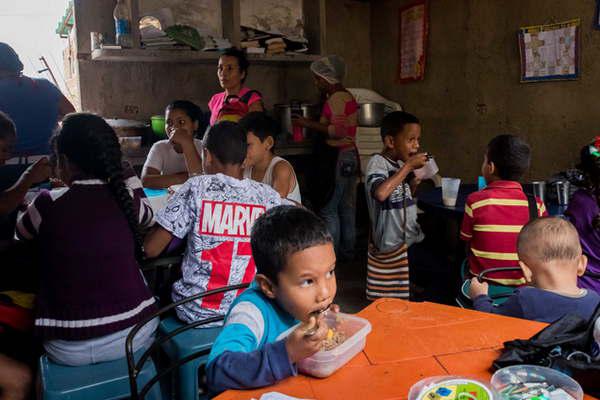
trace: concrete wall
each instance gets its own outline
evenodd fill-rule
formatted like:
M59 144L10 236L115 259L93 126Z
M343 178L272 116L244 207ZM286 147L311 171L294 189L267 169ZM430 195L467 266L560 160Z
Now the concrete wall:
M78 60L78 71L82 110L97 112L104 116L137 119L143 120L152 115L162 113L166 104L175 99L191 99L206 110L208 101L212 95L220 91L216 74L216 61L212 64L102 62L90 60L89 31L114 32L112 25L112 9L115 3L110 0L99 0L93 3L81 0L76 0L76 13ZM327 32L326 47L328 52L339 54L348 61L348 74L346 81L347 86L371 86L370 43L369 37L370 27L369 5L351 0L327 0ZM247 85L262 92L268 109L276 103L296 99L317 100L317 95L307 63L282 65L273 63L266 65L251 65ZM353 29L348 33L348 26Z
M600 32L591 28L595 2L587 0L562 1L558 0L430 0L430 30L425 81L399 85L395 80L398 57L398 8L411 0L379 0L371 2L372 79L374 89L384 95L401 103L407 111L414 113L423 121L422 147L435 155L443 174L457 176L471 182L476 181L486 144L495 134L509 132L524 136L533 147L532 169L526 179L544 178L560 170L574 165L580 147L599 132L597 125L600 109L597 92L600 86ZM581 17L581 78L577 81L531 83L519 84L519 61L517 31L519 27L567 20Z
M347 71L345 82L346 87L359 87L370 88L372 84L371 63L371 56L370 51L371 47L369 30L365 31L365 27L370 27L371 3L376 5L377 1L367 3L350 0L326 0L326 51L330 54L336 54L342 56L347 64Z

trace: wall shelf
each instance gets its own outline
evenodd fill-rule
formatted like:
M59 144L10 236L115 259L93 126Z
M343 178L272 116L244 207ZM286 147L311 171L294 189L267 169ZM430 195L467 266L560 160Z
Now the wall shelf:
M174 63L202 63L215 64L221 54L217 51L213 52L206 52L190 50L121 49L97 49L92 52L91 59L95 61L126 62L151 62ZM309 63L321 57L318 55L302 54L284 55L275 55L271 56L265 55L250 54L248 57L249 61L254 64L287 63Z

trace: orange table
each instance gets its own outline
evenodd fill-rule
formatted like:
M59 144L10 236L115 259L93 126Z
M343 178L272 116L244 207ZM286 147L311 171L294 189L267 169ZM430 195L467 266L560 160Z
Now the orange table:
M276 385L258 390L228 391L218 396L218 400L241 400L258 399L262 393L275 391L296 397L314 399L356 399L365 400L406 399L410 387L419 380L429 376L453 374L466 374L486 380L490 378L493 372L490 368L493 360L498 357L504 341L520 338L528 338L542 329L547 324L499 316L432 303L416 303L392 299L382 299L371 304L358 314L372 323L372 332L368 335L365 349L346 365L328 378L320 379L301 376L289 378Z

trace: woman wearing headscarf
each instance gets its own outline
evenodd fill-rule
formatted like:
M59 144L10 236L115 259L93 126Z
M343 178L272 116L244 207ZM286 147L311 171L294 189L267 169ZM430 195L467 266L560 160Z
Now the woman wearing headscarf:
M68 113L75 111L73 106L60 90L46 79L30 78L22 75L23 65L14 49L6 43L0 42L0 111L4 112L14 121L18 133L16 142L12 153L16 156L29 156L50 154L49 140L59 120Z
M349 260L354 258L355 233L356 188L359 172L359 158L355 143L358 105L351 93L346 90L342 83L346 68L343 59L335 55L330 55L313 62L310 67L316 86L326 97L319 123L302 117L294 116L293 121L294 125L307 128L322 133L321 139L324 139L334 164L330 164L321 174L329 172L334 172L332 187L320 212L326 223L334 239L338 259Z

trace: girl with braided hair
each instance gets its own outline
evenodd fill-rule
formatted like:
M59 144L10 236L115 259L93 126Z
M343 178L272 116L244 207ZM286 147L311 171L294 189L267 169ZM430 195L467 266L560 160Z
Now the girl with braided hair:
M588 258L587 268L583 276L579 277L579 287L590 289L600 293L600 167L600 136L591 143L583 147L580 153L580 163L578 167L584 175L584 186L574 194L570 200L568 209L565 213L566 217L571 221L578 231L583 252Z
M121 163L121 152L117 137L111 127L99 116L83 113L74 113L65 117L61 129L55 134L54 141L58 174L67 187L49 192L41 192L17 222L17 236L21 239L36 240L39 244L42 261L40 290L36 300L35 317L35 331L42 337L45 350L55 362L70 365L81 365L124 358L125 340L128 332L136 323L156 310L155 300L143 279L139 266L142 255L142 238L138 224L149 220L147 208L140 198L141 184L131 185L133 178L127 178ZM153 321L137 335L134 347L139 348L151 343L158 321Z

